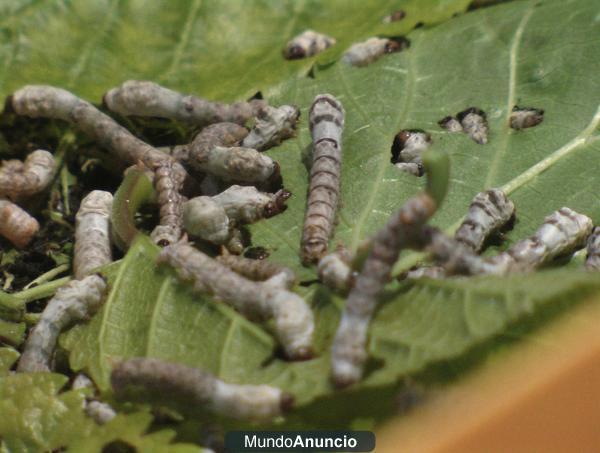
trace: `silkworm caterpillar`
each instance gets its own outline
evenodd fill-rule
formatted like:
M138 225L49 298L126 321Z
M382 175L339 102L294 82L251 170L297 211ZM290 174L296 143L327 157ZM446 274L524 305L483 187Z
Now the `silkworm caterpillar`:
M286 287L291 288L294 284L296 280L296 276L292 270L282 265L263 259L252 259L230 254L223 254L216 257L219 262L235 272L253 281L265 281L279 274L283 274L287 278Z
M233 225L253 223L263 218L271 217L285 209L285 202L291 194L285 190L281 190L274 194L262 192L254 187L233 185L219 194L212 197L202 196L193 198L183 204L183 224L186 231L192 235L217 244L224 244L229 238L231 229Z
M66 121L94 139L101 146L109 150L128 165L135 165L140 161L149 169L155 168L156 164L171 158L155 148L137 138L111 118L100 111L88 102L63 89L42 85L28 85L15 92L8 100L7 105L11 106L17 114L35 118L41 117L58 119ZM176 164L177 169L184 177L188 174L180 164Z
M180 277L185 280L191 280L195 291L213 295L235 308L247 317L262 319L274 318L276 334L288 357L298 359L308 358L312 353L312 336L314 328L313 312L302 298L285 287L289 280L286 275L278 274L264 282L251 281L237 274L224 265L185 243L178 243L164 248L159 256L158 263L167 263L174 267Z
M267 156L253 149L240 147L230 147L249 135L247 129L233 123L219 123L207 127L197 135L191 144L186 145L189 164L197 171L209 173L227 181L233 181L249 183L261 183L270 182L274 185L280 181L279 165Z
M0 235L7 239L18 248L23 248L28 245L39 230L39 222L27 212L12 202L7 200L0 200Z
M408 40L404 38L391 39L374 37L362 42L353 44L342 56L342 61L350 65L360 67L366 66L376 61L384 55L390 53L398 52L408 48L409 44Z
M103 97L104 104L112 111L125 116L155 117L168 118L201 127L214 123L227 122L243 124L258 113L267 103L262 100L252 100L248 102L239 102L230 105L212 102L190 95L184 95L149 81L141 81L131 80L124 82L121 86L109 90Z
M238 143L248 135L248 130L240 125L229 122L223 122L208 126L198 133L190 144L175 147L172 153L184 156L191 167L198 171L203 171L205 156L214 148L218 146L226 147L230 147Z
M600 270L600 227L595 227L592 232L588 239L587 244L587 256L585 264L586 268L590 270Z
M318 263L318 274L321 281L327 286L337 292L345 295L354 284L354 280L356 276L351 266L352 259L349 251L344 247L337 247L337 249L321 258Z
M179 241L182 235L182 227L183 197L180 193L184 182L180 174L175 171L174 163L171 159L163 162L155 169L154 184L160 209L160 224L152 231L151 236L155 243L161 246L165 246Z
M95 400L90 401L86 401L85 405L84 410L87 416L93 419L97 424L102 425L107 423L113 419L117 414L117 413L110 404Z
M455 234L455 239L470 247L473 251L478 252L482 249L485 240L509 222L514 215L515 209L514 205L500 189L491 189L479 193L475 196L470 205L468 213Z
M401 10L397 10L384 17L382 20L383 23L390 23L402 20L406 15L405 11Z
M447 116L438 122L438 123L442 128L447 130L450 132L463 132L463 128L460 122L455 118L451 116Z
M283 51L283 55L285 59L290 60L306 58L311 57L323 51L337 43L335 39L326 35L311 30L307 30L290 40Z
M112 262L112 254L109 231L113 197L110 192L96 190L89 193L82 201L76 216L75 247L73 265L75 278L80 279L90 274L99 267Z
M24 163L17 160L4 161L2 167L0 167L0 196L13 201L19 201L30 197L45 190L51 182L54 176L56 165L53 155L47 151L43 150L37 150L28 155Z
M86 320L100 308L106 287L106 283L103 278L95 274L86 277L81 280L73 280L58 290L55 295L48 303L42 314L40 319L29 335L22 355L18 363L17 372L51 371L52 357L59 334L68 325L77 321Z
M457 242L463 244L472 251L477 253L481 251L486 239L503 227L514 217L515 210L514 205L500 189L491 189L477 194L472 201L467 215L456 232L454 238ZM439 266L432 266L428 267L420 267L409 271L404 278L413 279L425 277L436 279L446 276L444 268ZM440 251L451 245L439 236L438 230L430 230L429 234L436 237L428 240L436 244L445 261L449 261L454 254ZM488 272L489 266L470 263L479 263L478 259L471 259L470 256L464 259L467 261L468 273ZM452 264L447 267L465 267L465 265ZM459 254L465 250L461 246L456 249ZM474 271L480 267L485 270ZM472 264L475 268L471 269Z
M342 144L341 140L344 123L344 110L340 102L329 94L316 95L309 112L309 123L313 141L313 157L301 246L302 261L306 264L315 263L327 252L329 238L332 234L339 200L342 151Z
M107 403L101 402L91 397L87 397L84 403L84 410L87 416L93 419L97 424L101 425L106 423L113 419L117 414L115 410ZM77 375L72 384L72 389L76 390L79 389L91 389L96 391L95 384L90 380L92 379L81 373Z
M293 406L294 400L293 396L275 387L264 385L243 385L227 383L204 371L176 363L171 363L152 358L133 358L121 362L112 369L111 384L117 399L121 399L141 397L147 400L148 396L165 404L172 404L195 409L205 409L216 414L242 420L267 421L285 413Z
M392 161L396 167L415 176L422 176L424 172L422 160L422 154L428 149L431 144L431 139L430 135L422 131L414 130L402 130L395 135L391 149L392 157Z
M350 292L333 342L331 363L334 383L339 387L345 387L360 380L367 357L366 345L368 327L376 305L385 285L390 278L391 270L397 259L402 248L407 247L414 237L418 234L444 198L448 180L448 158L445 154L428 151L423 158L428 175L428 183L426 191L408 200L400 210L393 214L386 224L372 239L370 251Z
M545 264L557 257L574 251L583 246L592 229L592 223L591 219L568 208L564 207L545 218L541 227L529 238L519 241L505 252L488 259L484 259L474 253L472 249L450 238L435 228L425 227L421 233L421 241L439 264L443 266L449 274L477 275L482 274L504 275L509 273L528 271Z
M477 144L486 144L488 141L488 126L485 112L475 107L471 107L457 114L457 118L460 122L465 133L469 135Z
M515 105L510 115L509 119L510 127L517 130L536 126L542 122L544 117L544 110L535 108L521 108Z
M505 252L493 258L492 262L500 266L532 268L548 262L556 257L576 250L584 245L593 228L593 224L591 219L564 206L545 218L543 224L532 237L520 241Z
M247 137L242 142L242 147L252 148L261 151L278 145L284 140L294 136L296 131L296 126L300 115L300 111L296 106L284 105L278 108L267 106L260 111L256 118L256 124Z
M255 184L264 184L277 185L280 181L279 165L269 157L251 148L237 147L215 147L203 156L198 157L196 162L201 169L206 172L216 176L225 181L231 181Z

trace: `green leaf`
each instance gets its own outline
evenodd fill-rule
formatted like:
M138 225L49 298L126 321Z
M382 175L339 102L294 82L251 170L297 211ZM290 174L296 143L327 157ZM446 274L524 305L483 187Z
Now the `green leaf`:
M7 347L0 347L0 376L6 375L9 371L12 366L18 359L20 355L19 352L14 349Z
M40 83L61 86L96 102L106 90L128 79L145 79L159 82L175 89L205 96L212 99L229 100L247 97L296 75L306 74L317 59L285 61L280 53L287 41L297 34L309 28L331 35L338 40L337 46L319 57L319 61L331 61L354 42L377 34L396 35L407 33L418 23L431 24L449 19L454 14L465 10L471 0L390 0L380 1L346 0L322 1L318 0L280 1L257 0L238 2L170 0L120 2L116 0L65 2L57 0L42 2L18 0L0 4L0 31L3 43L0 49L0 96L4 97L25 83ZM401 7L408 14L403 21L382 25L381 18Z
M18 346L24 341L26 326L24 322L19 323L9 322L0 319L0 340L10 344L14 346Z
M600 142L597 131L600 120L600 92L597 88L597 75L600 70L599 8L594 0L513 2L472 12L430 29L418 29L407 36L412 42L410 50L386 56L366 68L349 68L341 62L320 73L318 79L300 79L289 82L271 102L296 104L302 108L302 121L298 138L268 152L280 164L285 186L293 193L285 213L251 227L253 245L265 246L272 251L271 258L292 267L307 280L314 279L314 271L301 267L298 255L307 189L308 173L305 163L311 143L307 120L308 110L316 93L330 92L345 105L346 119L343 139L342 204L333 244L340 242L355 250L360 242L377 231L408 198L423 188L425 180L401 172L390 163L392 138L399 130L419 128L431 134L435 148L449 153L451 165L450 186L446 201L432 222L450 233L457 227L476 193L492 187L501 187L516 204L517 224L507 236L505 247L532 234L552 211L567 206L600 221L597 195L600 191L600 177L596 169ZM486 111L490 130L488 145L478 145L465 134L446 132L437 125L438 120L466 109L474 105ZM545 119L539 126L519 131L508 128L508 117L515 104L545 109ZM404 253L400 265L405 268L416 263L416 254Z
M146 434L153 417L149 413L120 414L104 426L99 426L83 412L85 392L81 390L70 391L59 393L68 380L66 376L50 373L20 373L0 377L0 434L5 450L23 452L47 451L70 447L71 451L86 452L97 452L110 443L118 440L142 451L197 452L202 450L192 446L170 443L175 433L167 430Z
M223 304L191 293L191 285L178 283L170 269L157 268L154 262L159 249L146 237L139 235L119 267L114 266L109 273L110 296L102 309L89 324L77 326L61 338L63 346L71 352L71 366L76 370L85 369L103 390L108 389L111 366L115 361L128 357L149 356L182 363L212 372L228 382L269 384L283 388L297 396L298 405L310 414L309 404L319 398L335 396L329 381L329 348L343 301L322 288L304 293L315 311L317 321L316 338L318 358L305 362L285 362L275 355L275 341L267 328L251 323ZM370 349L374 371L353 391L396 384L400 377L421 371L429 365L458 358L468 351L489 343L513 324L543 312L554 313L600 289L600 275L566 269L558 269L507 278L492 277L438 281L424 280L391 288L372 324ZM303 421L314 427L319 426L313 414ZM347 398L348 393L340 393L339 399Z

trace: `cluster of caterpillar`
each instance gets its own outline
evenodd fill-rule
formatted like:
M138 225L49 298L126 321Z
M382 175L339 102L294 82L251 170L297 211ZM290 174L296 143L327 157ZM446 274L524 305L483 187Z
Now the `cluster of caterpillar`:
M65 90L49 86L27 86L15 92L6 102L8 109L21 116L51 118L65 121L91 138L124 164L136 166L152 180L160 210L159 223L150 235L158 245L165 247L158 261L171 264L184 279L195 279L194 289L229 303L253 321L272 320L274 331L289 359L306 359L312 355L314 322L311 309L301 297L292 291L297 279L292 271L274 263L251 260L224 253L218 260L205 255L188 242L188 238L222 245L234 240L239 227L283 212L291 193L283 188L278 164L262 152L294 136L300 113L296 107L286 105L275 107L258 100L227 105L181 94L151 82L131 81L109 91L103 98L104 107L119 115L168 118L200 130L188 144L173 146L165 152L138 138L103 111ZM35 327L30 331L17 367L18 372L51 371L54 367L54 353L60 332L75 323L87 320L102 306L109 285L98 272L112 261L111 231L113 219L113 194L95 189L83 198L76 216L73 268L74 279L56 292L47 304ZM30 154L25 161L6 160L0 168L0 212L3 216L0 232L19 247L25 247L39 228L37 221L17 205L45 192L57 172L54 157L47 151L38 150ZM217 412L242 418L268 419L276 416L292 404L293 398L278 389L266 386L248 386L222 383L199 370L192 370L189 375L216 388L208 392ZM117 394L123 381L136 380L134 368L143 374L150 364L155 374L160 374L161 364L131 362L116 367L113 377ZM111 407L92 398L86 402L85 411L101 424L115 415ZM216 188L217 194L201 193L208 180ZM239 403L253 393L255 398L246 409ZM245 128L246 122L253 119L253 128ZM264 404L264 410L255 405Z
M410 42L404 37L385 38L379 37L372 37L362 42L359 42L354 44L345 51L342 57L342 61L349 65L357 67L364 67L380 59L384 55L401 51L406 49L410 46ZM288 60L294 60L312 57L326 50L336 44L336 39L313 30L307 30L293 38L288 42L283 51L283 57ZM405 15L404 11L398 10L383 19L384 24L385 23L401 20Z
M291 194L283 188L279 164L262 152L294 136L301 112L294 106L271 106L261 99L227 105L176 92L149 81L129 81L105 94L102 104L112 112L125 116L168 118L200 129L188 144L173 145L167 153L139 139L103 111L63 89L47 86L27 86L11 95L7 105L20 115L66 120L126 164L139 166L152 178L161 219L150 235L162 249L156 263L169 266L197 292L213 296L253 321L267 321L288 359L303 360L313 357L314 314L306 301L292 290L297 281L293 271L276 263L243 258L226 251L212 258L189 240L227 247L238 238L241 226L280 214ZM427 189L409 199L365 245L361 261L342 246L328 254L340 199L345 111L340 101L328 93L315 96L307 118L312 139L312 158L299 256L304 265L316 265L321 282L348 297L331 348L332 380L337 387L345 387L361 380L367 355L368 328L373 314L401 250L409 248L427 252L435 264L410 270L404 278L441 278L456 275L504 274L529 271L587 245L587 269L600 269L600 227L594 229L590 218L564 207L550 215L532 236L493 257L485 258L479 255L487 240L508 226L515 216L515 206L498 188L477 193L453 238L427 224L444 198L448 181L447 155L430 149L431 137L422 130L401 130L394 138L391 161L400 169L416 176L427 175ZM66 326L88 319L102 306L108 283L97 272L112 261L111 227L112 193L94 190L83 199L75 220L74 279L56 292L30 333L17 368L18 372L51 371L58 335ZM292 406L294 398L277 387L229 384L202 370L150 358L132 358L116 364L110 377L116 399L135 399L136 393L153 393L162 405L177 401L230 417L262 421L281 416ZM25 247L40 226L15 204L45 191L57 170L51 153L36 150L24 161L5 161L0 169L0 206L5 217L0 232L18 247ZM383 55L405 49L410 43L404 38L392 39L375 37L351 46L342 56L343 63L360 67L373 63ZM474 106L438 122L449 132L464 132L480 145L488 142L487 114ZM312 57L335 44L335 39L309 30L288 42L283 57L293 59ZM508 118L510 127L517 130L535 126L543 121L543 109L515 107ZM114 409L92 398L86 402L86 411L101 424L114 417ZM383 19L385 23L403 19L404 12L397 11ZM252 130L244 125L254 118Z

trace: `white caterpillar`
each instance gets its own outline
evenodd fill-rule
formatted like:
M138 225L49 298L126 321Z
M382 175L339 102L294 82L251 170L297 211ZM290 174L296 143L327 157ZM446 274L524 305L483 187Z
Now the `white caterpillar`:
M278 164L267 156L253 149L241 147L231 147L247 136L248 132L245 128L233 123L217 123L206 128L198 134L190 144L178 147L173 151L188 157L187 161L194 170L216 176L226 181L231 181L258 184L264 183L276 185L281 181ZM181 147L181 151L176 150Z
M520 241L505 252L495 257L492 261L500 266L533 268L549 262L556 257L573 251L584 246L586 240L592 231L593 225L591 219L564 206L545 218L542 225L531 238Z
M101 146L112 152L120 159L129 165L135 165L140 161L149 169L155 168L157 164L171 158L155 148L137 138L111 118L100 111L88 102L63 89L42 85L28 85L15 92L6 103L11 106L17 114L35 118L43 117L63 120L72 124L78 129L90 136ZM181 165L176 164L177 171L186 177L187 173Z
M38 150L28 155L24 163L18 160L4 161L0 170L0 197L7 198L13 201L20 201L31 197L36 194L44 191L50 184L54 176L56 168L56 164L53 155L47 151L43 150Z
M488 141L488 126L485 112L475 107L471 107L457 114L457 118L460 122L465 133L471 137L477 144L486 144Z
M521 108L517 106L514 106L509 118L509 123L511 128L518 130L532 127L536 126L542 122L544 117L544 110L535 108Z
M454 238L457 242L462 244L475 253L480 252L487 238L494 234L507 224L514 216L515 209L514 205L500 189L491 189L477 194L471 202L467 215L456 232ZM442 278L446 276L444 268L439 266L430 266L428 267L418 267L409 271L404 278L413 279L425 277L436 279ZM436 230L431 230L433 234L439 236ZM456 250L466 250L460 247ZM488 268L482 264L483 269ZM478 259L472 262L479 262Z
M485 240L509 222L514 215L515 209L514 205L500 189L491 189L479 193L475 196L470 205L468 213L455 234L455 239L470 247L473 251L478 252L482 250Z
M408 246L437 208L436 202L426 193L422 193L409 200L398 212L393 215L372 241L371 250L350 292L333 342L331 363L334 383L339 387L345 387L360 380L367 357L366 345L368 327L380 295L391 274L391 270L399 255L400 250Z
M275 107L267 106L260 111L256 118L256 124L249 134L242 142L243 147L255 149L261 151L278 145L284 140L294 136L296 132L296 127L300 114L299 108L288 105L284 105L280 107Z
M76 216L75 242L74 261L73 265L75 278L80 279L90 274L99 267L112 262L112 254L110 238L110 218L113 200L113 195L109 192L97 190L89 193L82 201Z
M113 419L117 414L110 404L96 400L94 397L87 397L84 402L84 410L87 416L93 419L97 424L102 425ZM90 389L96 392L96 387L89 377L81 373L77 375L72 384L72 389L76 390L79 389Z
M190 95L184 95L149 81L139 81L131 80L124 82L121 86L111 89L104 95L103 100L106 106L112 111L125 116L159 117L172 119L201 127L218 122L230 122L244 125L246 121L255 116L262 108L266 106L266 102L261 100L253 100L249 102L240 102L230 105L212 102Z
M341 294L346 294L353 285L357 274L352 270L350 253L345 247L338 247L337 249L321 258L318 263L318 275L323 284Z
M472 249L453 239L436 229L431 227L425 227L420 234L421 238L417 241L423 244L439 264L443 266L448 274L478 275L485 274L503 275L515 272L530 271L547 263L557 257L574 251L583 246L593 227L591 219L568 208L564 207L545 218L541 227L529 238L520 241L513 246L509 250L489 259L484 259L474 253Z
M23 248L28 245L39 230L39 222L27 212L12 202L7 200L0 200L0 235L6 238L18 248Z
M415 176L422 176L424 173L422 158L422 154L431 146L431 137L425 132L413 130L401 130L394 138L392 146L392 161L395 165L399 169Z
M42 314L40 319L29 335L22 355L18 363L17 372L51 371L52 358L58 337L61 331L70 324L77 321L86 320L100 308L106 287L106 283L103 278L95 274L86 277L81 280L73 280L58 290L55 295L48 303Z
M251 281L237 274L222 264L187 244L179 243L164 248L159 256L158 262L171 264L182 279L192 281L195 291L213 295L235 308L247 317L262 319L274 318L276 334L286 353L290 358L301 359L310 357L312 353L312 336L314 328L313 312L301 297L287 289L289 277L286 273L280 273L263 282Z
M254 187L233 185L221 193L212 197L202 196L191 199L183 204L183 224L186 231L191 235L216 244L223 244L230 239L232 228L238 225L253 223L263 218L271 217L285 209L285 201L291 195L287 191L281 190L274 194L262 192Z
M585 265L587 269L592 270L600 270L600 227L595 227L592 233L589 237L587 243L587 256Z
M327 252L329 238L332 234L339 201L341 164L342 156L342 135L345 112L340 102L329 94L316 95L309 113L309 121L313 142L313 157L307 201L307 207L304 222L301 249L302 260L305 264L316 263Z
M305 31L288 42L283 52L284 58L289 60L306 58L311 57L323 51L337 43L335 39L326 35L310 30Z
M116 397L122 400L134 395L142 393L164 404L173 404L198 410L206 410L216 414L242 420L267 421L285 413L293 406L294 398L289 394L275 387L264 385L249 385L229 384L202 370L175 363L171 363L152 358L132 358L115 365L111 375L111 384Z
M408 41L405 39L391 39L374 37L362 42L354 44L343 54L342 60L347 64L354 66L361 67L366 66L376 61L384 55L390 53L398 52L408 47Z

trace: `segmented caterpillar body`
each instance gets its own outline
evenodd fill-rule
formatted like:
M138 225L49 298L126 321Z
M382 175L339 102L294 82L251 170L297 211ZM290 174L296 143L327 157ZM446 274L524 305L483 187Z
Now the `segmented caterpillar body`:
M485 112L475 107L471 107L457 114L457 118L460 122L465 133L469 135L477 144L486 144L488 141L488 126Z
M326 35L310 30L306 30L288 42L283 52L284 58L290 60L306 58L310 57L322 52L336 43L335 39Z
M361 67L366 66L376 61L384 55L390 53L398 52L407 48L410 45L406 39L391 39L374 37L362 42L353 44L343 55L342 60L347 64L354 66Z
M279 274L264 282L253 282L232 271L227 267L187 244L179 243L164 248L159 256L158 263L167 263L174 267L181 279L192 281L195 291L211 294L231 305L250 318L266 319L273 318L275 322L275 331L287 355L292 358L306 358L312 354L312 336L314 328L313 312L303 299L286 288L289 277Z
M184 203L183 208L183 222L185 230L192 235L217 244L224 244L230 237L230 230L235 225L253 223L263 218L271 217L285 209L285 201L291 195L287 191L281 190L274 194L262 192L254 187L233 185L219 194L212 197L204 196L196 197Z
M593 224L591 219L564 206L545 218L542 225L533 236L517 243L492 261L499 264L510 263L509 266L532 268L548 262L556 257L573 251L584 246L586 241L592 230Z
M472 252L480 252L486 240L503 227L514 217L515 210L514 205L500 189L491 189L477 194L471 202L467 215L456 232L454 238L456 243L434 228L424 227L422 242L437 250L434 254L438 259L445 262L446 267L454 272L472 274L494 272L489 264L475 256ZM405 278L414 279L425 277L436 279L447 276L446 269L441 266L431 266L427 267L418 267L407 272ZM453 246L455 250L450 250Z
M511 128L518 130L532 127L536 126L542 122L544 117L544 110L535 108L521 108L517 106L514 106L509 118L509 123Z
M6 238L18 248L23 248L28 245L39 230L39 224L37 220L26 211L10 201L6 200L0 200L0 235Z
M284 140L294 136L296 132L296 127L300 114L298 107L288 105L284 105L280 107L275 107L267 106L260 111L256 118L256 124L249 134L242 142L242 147L252 148L261 151L278 145Z
M406 172L415 176L422 176L424 173L422 158L422 154L431 146L431 137L425 132L414 130L401 130L394 138L391 151L392 153L392 161L396 167Z
M94 274L86 277L81 280L74 280L58 290L55 295L48 303L42 314L40 319L29 335L22 355L18 363L17 372L51 371L52 357L59 334L66 326L74 322L87 319L100 308L106 287L106 283L102 277Z
M230 147L238 143L248 135L248 130L238 124L229 122L221 122L206 127L196 135L191 143L186 145L176 146L173 151L173 155L183 159L189 163L191 167L198 171L203 171L205 157L210 150L218 146L226 147Z
M56 164L53 155L47 151L43 150L37 150L28 155L24 163L16 160L4 161L2 167L0 167L0 196L13 201L21 201L45 190L51 182L54 176L56 168Z
M152 169L159 163L165 160L168 156L137 138L111 118L100 111L88 102L63 89L42 85L28 85L15 92L10 98L9 103L18 114L35 118L42 117L59 119L71 123L78 129L90 136L101 146L112 152L120 159L129 165L134 165L141 161L147 168ZM183 167L178 164L177 169L184 177L188 174Z
M296 278L294 272L290 269L277 263L274 263L265 259L252 259L230 254L222 254L215 259L235 272L253 281L265 281L280 274L284 275L287 281L283 286L290 288L294 285Z
M520 241L506 251L494 257L487 259L479 257L472 249L453 239L436 229L428 226L424 227L419 240L434 257L437 262L450 274L476 275L483 274L489 274L502 275L515 272L530 271L549 262L556 257L572 252L583 246L592 229L592 223L591 219L568 208L564 207L546 217L540 228L529 238Z
M587 269L592 270L600 270L600 227L595 227L592 232L588 239L587 244L587 256L585 265Z
M90 274L99 267L112 262L112 253L110 239L110 218L113 200L113 195L109 192L97 190L89 193L82 201L76 216L75 245L73 268L76 279L80 279Z
M134 358L123 361L114 367L111 376L111 384L116 397L121 400L141 394L163 404L173 404L194 409L207 410L219 415L245 420L266 421L286 413L293 405L294 397L275 387L264 385L247 385L229 384L202 370L175 363L170 363L151 358Z
M455 234L455 239L470 247L474 252L479 252L482 248L486 239L508 223L514 215L515 209L514 205L500 189L491 189L479 193L475 196L470 205L468 213Z
M117 414L115 410L107 403L96 400L93 396L88 396L84 402L84 410L87 416L93 419L97 424L101 425L106 423L113 419ZM96 394L97 390L94 384L89 377L82 373L79 373L74 379L71 387L73 390L84 389L90 389Z
M181 175L175 170L174 161L170 160L166 160L155 169L154 184L160 209L160 224L152 231L151 236L155 243L161 246L165 246L180 240L182 235L183 196L180 194L184 181L180 177Z
M131 80L125 82L120 86L109 90L103 97L104 104L112 111L125 116L158 117L173 119L200 127L215 123L228 122L243 124L258 113L260 109L266 106L266 102L262 100L253 100L249 102L238 102L231 105L213 102L190 95L184 95L149 81L139 81Z
M337 292L343 294L347 293L354 284L355 274L351 267L351 258L350 253L345 247L338 247L337 249L321 258L318 263L318 274L321 281L327 286Z
M436 210L436 203L428 194L424 193L411 199L396 213L392 216L383 229L379 231L372 242L371 250L349 294L334 340L332 350L332 373L335 384L339 387L345 387L360 380L367 355L366 346L368 326L382 290L390 278L391 270L397 259L401 249L406 247L411 240Z
M327 251L329 238L332 234L339 200L342 153L342 144L341 140L344 123L344 110L341 104L332 96L327 93L316 97L310 109L309 116L310 128L313 140L313 161L310 176L306 213L304 223L301 249L302 259L305 264L317 262Z

